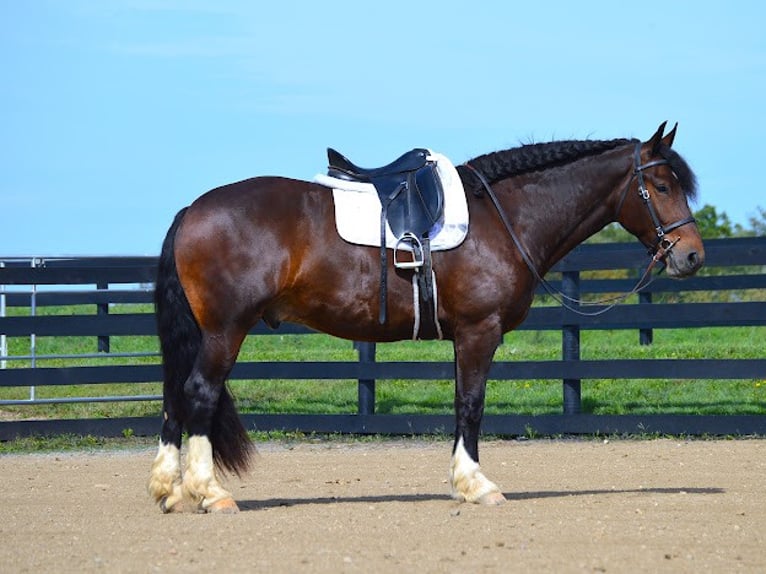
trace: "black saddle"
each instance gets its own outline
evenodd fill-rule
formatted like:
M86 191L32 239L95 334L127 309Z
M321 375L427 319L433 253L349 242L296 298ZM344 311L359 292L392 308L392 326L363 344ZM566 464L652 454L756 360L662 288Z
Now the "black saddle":
M355 165L347 158L332 148L327 149L329 164L329 175L343 179L370 181L371 178L417 170L427 165L429 152L424 149L414 149L402 155L392 162L382 167L374 168L365 168Z
M444 194L436 169L435 161L429 160L429 151L425 149L413 149L385 166L376 168L365 168L357 166L344 156L332 148L328 148L328 175L341 179L371 183L375 186L379 196L385 217L394 235L400 240L407 232L419 238L424 237L443 216L444 202Z
M393 255L394 267L415 270L420 286L420 304L427 316L434 317L434 305L430 302L433 290L430 248L430 232L443 216L444 206L444 192L436 168L428 150L419 148L411 150L385 166L374 168L363 168L356 165L334 149L328 148L328 175L337 178L373 184L379 196L382 207L380 225L380 248L381 270L379 322L383 325L386 321L387 274L386 229L387 222L397 240ZM404 245L411 249L413 259L399 262L397 254Z

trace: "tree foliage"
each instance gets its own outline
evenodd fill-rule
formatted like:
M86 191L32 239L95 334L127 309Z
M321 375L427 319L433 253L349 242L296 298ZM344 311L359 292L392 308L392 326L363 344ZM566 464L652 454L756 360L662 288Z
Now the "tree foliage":
M756 206L757 214L750 217L747 226L732 222L729 217L724 211L719 211L714 205L706 204L693 213L699 230L704 239L757 236L766 236L766 209ZM633 240L632 236L617 223L612 223L591 238L588 242L597 243L628 242Z
M697 226L703 239L722 238L732 237L734 234L734 228L728 216L725 212L718 213L717 209L713 206L709 204L705 204L702 208L694 212Z
M752 231L752 235L760 237L766 236L766 209L759 206L755 208L757 209L758 214L749 218L750 230Z

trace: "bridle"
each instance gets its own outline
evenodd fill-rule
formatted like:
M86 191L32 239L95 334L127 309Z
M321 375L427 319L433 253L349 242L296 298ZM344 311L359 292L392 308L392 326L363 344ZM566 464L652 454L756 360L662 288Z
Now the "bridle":
M634 151L634 170L623 192L616 213L618 217L634 178L638 180L638 191L641 198L648 211L658 239L650 252L654 259L660 252L659 259L664 259L671 250L680 239L671 240L666 237L668 233L682 226L697 221L691 215L668 225L663 225L660 221L654 208L649 191L644 181L644 171L655 166L666 165L670 163L667 159L655 159L644 164L640 163L641 142L637 142Z
M638 180L638 192L648 211L657 236L657 241L648 253L653 256L646 269L634 287L627 293L611 298L594 301L585 301L567 296L543 278L522 243L500 203L489 182L482 172L467 162L462 164L477 177L493 204L504 226L529 269L549 294L564 307L580 315L593 316L602 314L614 307L615 305L649 285L653 279L651 273L655 265L666 258L676 244L680 241L680 236L673 240L667 237L668 233L682 226L696 221L693 216L686 217L668 225L662 225L652 203L650 194L645 182L643 172L650 168L671 163L666 159L656 159L641 165L640 153L642 144L637 142L634 151L634 169L622 193L616 212L616 217L618 217L634 179ZM605 308L592 312L584 312L566 302L591 306L608 304Z

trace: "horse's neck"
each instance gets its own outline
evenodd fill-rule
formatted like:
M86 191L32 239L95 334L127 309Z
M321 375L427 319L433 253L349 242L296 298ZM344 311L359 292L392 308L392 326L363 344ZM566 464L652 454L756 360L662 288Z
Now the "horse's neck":
M559 169L557 174L530 174L522 184L522 193L515 192L520 199L517 224L521 230L522 241L527 247L543 274L574 248L615 220L614 197L624 185L627 169L623 162L617 161L606 162L603 168L595 169L594 162L596 158L591 161L581 161ZM597 177L593 176L594 171L598 173ZM531 190L525 193L524 188Z

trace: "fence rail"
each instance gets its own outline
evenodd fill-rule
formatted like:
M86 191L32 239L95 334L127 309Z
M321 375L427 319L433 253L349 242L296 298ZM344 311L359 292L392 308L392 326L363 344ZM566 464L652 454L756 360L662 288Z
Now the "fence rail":
M698 276L679 283L660 276L641 292L637 304L623 304L600 316L582 316L559 306L534 307L520 330L559 330L562 334L562 360L495 362L489 378L499 380L551 379L562 381L563 407L562 415L524 416L510 414L485 417L484 431L500 434L519 434L532 431L545 434L636 432L706 434L766 434L766 415L733 416L659 415L606 416L581 413L580 388L582 379L766 379L766 359L680 359L580 360L580 330L631 329L639 332L638 342L651 343L653 329L766 325L766 300L663 303L651 302L659 294L704 291L750 292L766 288L766 238L739 238L706 242L707 264L722 274ZM0 260L0 307L6 316L0 316L0 333L5 337L96 337L98 353L74 356L119 358L138 355L109 353L111 336L156 336L155 322L152 313L109 314L111 304L150 303L157 260L151 257L120 257L52 258L38 257ZM242 415L249 428L334 432L418 433L449 430L453 424L452 416L375 414L375 381L391 379L441 380L455 378L452 362L376 362L374 343L358 343L359 361L299 362L239 362L232 372L232 379L348 379L358 381L358 413L351 415ZM0 353L3 364L24 360L33 362L30 367L0 369L0 387L24 387L155 382L162 380L159 364L44 367L37 362L54 357L37 355L33 345L28 355L9 356ZM581 271L628 269L636 276L646 264L646 253L635 244L581 245L554 267L553 284L577 297L629 291L635 279L581 278ZM158 426L155 419L122 418L107 420L0 420L0 441L24 435L69 432L119 436L127 427L137 434L156 434ZM21 307L34 309L68 305L96 305L97 314L70 315L15 315L5 310ZM274 332L259 324L251 334L310 333L305 327L286 324ZM125 397L97 397L86 400L156 400L154 394ZM47 404L57 400L33 399L24 401L0 401L0 404ZM56 291L43 290L56 285Z

